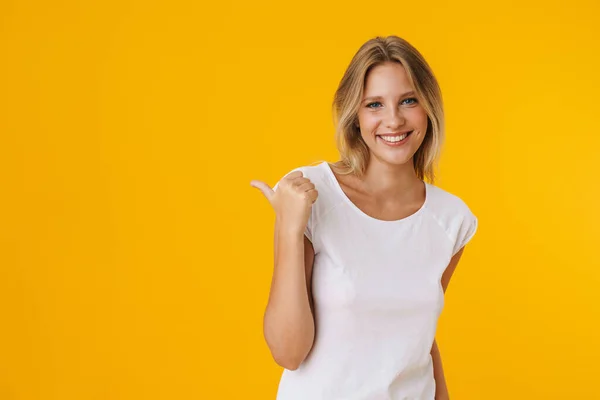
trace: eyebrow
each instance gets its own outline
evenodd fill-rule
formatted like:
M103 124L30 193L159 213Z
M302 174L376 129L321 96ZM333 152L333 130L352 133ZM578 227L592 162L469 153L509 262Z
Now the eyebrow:
M364 98L363 101L380 100L384 98L381 96L372 96L370 97ZM410 91L401 95L400 97L403 97L411 95L415 95L415 93L414 91Z

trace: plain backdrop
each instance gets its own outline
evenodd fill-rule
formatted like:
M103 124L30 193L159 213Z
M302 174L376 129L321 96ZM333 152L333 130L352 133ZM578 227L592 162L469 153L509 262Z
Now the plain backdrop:
M261 332L273 265L273 212L262 194L248 184L254 178L273 184L291 169L320 160L337 161L330 104L342 74L360 45L374 36L395 34L410 41L426 57L441 84L447 120L447 139L436 185L461 197L479 218L478 234L468 245L449 286L437 336L451 398L459 400L586 399L597 397L600 260L599 151L600 34L598 1L408 2L306 1L302 2L102 1L2 1L0 9L0 400L274 399L281 370L272 360Z

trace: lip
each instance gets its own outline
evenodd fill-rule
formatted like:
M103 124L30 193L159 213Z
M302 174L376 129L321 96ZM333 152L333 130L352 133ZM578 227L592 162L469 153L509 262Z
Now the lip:
M393 147L398 147L402 146L409 141L409 139L412 135L412 133L410 133L404 140L397 142L388 142L378 137L377 136L377 140L388 146ZM386 134L384 135L376 135L379 136L396 136L399 134ZM411 130L407 132L412 132Z
M411 132L414 130L408 130L404 131L395 133L390 133L375 135L378 136L387 136L385 137L392 136L397 136L402 135L409 132Z

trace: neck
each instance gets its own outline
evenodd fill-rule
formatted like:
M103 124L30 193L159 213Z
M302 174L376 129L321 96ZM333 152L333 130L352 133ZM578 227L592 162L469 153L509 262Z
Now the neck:
M398 165L394 165L380 161L372 156L362 180L364 185L364 190L376 197L386 199L395 199L410 198L414 197L415 191L420 191L422 187L421 181L416 175L412 158L404 164Z

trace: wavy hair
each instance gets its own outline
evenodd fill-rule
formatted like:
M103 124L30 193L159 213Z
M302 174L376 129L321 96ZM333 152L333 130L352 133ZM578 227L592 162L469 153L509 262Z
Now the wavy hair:
M372 68L385 62L397 62L403 66L414 89L418 100L428 115L428 126L422 143L412 159L417 177L423 181L426 177L431 183L435 183L435 174L445 136L445 126L442 95L437 80L428 64L419 51L404 39L394 35L385 37L375 37L362 45L352 59L343 76L335 93L332 107L336 141L341 160L333 164L340 174L354 174L361 177L365 173L370 157L369 149L362 137L358 125L358 112L368 74Z

